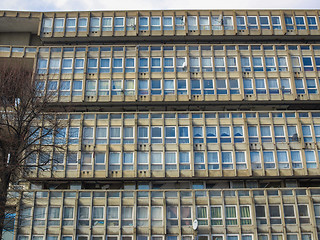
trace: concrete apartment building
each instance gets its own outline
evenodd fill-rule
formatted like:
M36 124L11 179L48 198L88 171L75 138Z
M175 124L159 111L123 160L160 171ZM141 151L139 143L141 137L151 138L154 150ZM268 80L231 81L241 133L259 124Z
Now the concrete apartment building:
M58 137L49 136L47 141L66 145L66 152L47 152L47 159L54 155L59 160L42 169L34 168L21 182L23 193L14 195L16 213L13 236L17 240L320 240L320 74L320 10L169 10L163 11L37 12L0 11L0 61L22 61L35 70L39 85L43 91L49 91L55 95L51 107L57 111L57 117L66 123L66 127ZM28 160L30 164L42 161L35 155Z

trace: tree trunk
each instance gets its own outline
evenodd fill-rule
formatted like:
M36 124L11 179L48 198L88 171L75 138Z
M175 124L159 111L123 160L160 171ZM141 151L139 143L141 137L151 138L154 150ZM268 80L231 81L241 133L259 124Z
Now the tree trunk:
M4 169L4 171L0 173L0 239L2 239L2 235L5 225L4 227L6 215L6 206L7 196L10 179L10 174L5 171L8 169Z

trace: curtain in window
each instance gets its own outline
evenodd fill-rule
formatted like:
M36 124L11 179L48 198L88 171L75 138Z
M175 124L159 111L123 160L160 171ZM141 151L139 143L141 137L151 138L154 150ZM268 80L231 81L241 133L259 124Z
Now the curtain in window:
M79 217L77 218L82 219L88 219L89 217L89 207L80 207L79 210Z
M243 225L247 225L251 224L250 213L250 207L248 206L241 206L240 209L241 224ZM245 218L247 219L242 219Z
M242 127L234 127L233 131L234 129L234 136L243 136L243 134Z
M107 215L107 219L111 220L116 219L118 219L118 208L116 207L108 207Z
M197 218L203 219L207 218L207 211L206 207L197 207Z
M221 207L211 207L211 218L214 218L214 220L212 220L212 225L222 225L222 218Z
M104 211L104 208L102 207L95 207L94 206L93 211L92 215L93 213L93 218L96 219L103 219L104 215L103 217L104 213L103 215Z
M133 208L131 207L122 207L122 219L132 219L133 213Z
M165 158L166 164L172 164L176 163L176 153L172 152L166 152L165 154Z
M115 138L120 137L120 128L110 128L110 136L111 138Z
M218 67L222 66L222 68L225 64L224 63L224 58L216 58L214 59L215 63L215 66Z
M237 224L236 213L236 208L234 207L227 207L225 208L226 220L226 225L235 225Z
M49 211L49 215L48 218L51 219L56 219L60 217L60 207L50 207Z
M215 137L216 135L216 128L214 127L207 127L206 130L207 137Z

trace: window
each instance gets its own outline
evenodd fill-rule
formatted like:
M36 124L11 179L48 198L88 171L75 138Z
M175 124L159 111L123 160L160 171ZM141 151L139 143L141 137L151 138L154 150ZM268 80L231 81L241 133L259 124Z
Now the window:
M138 127L138 143L148 143L148 127Z
M215 170L220 168L219 165L219 163L218 152L207 152L208 169L211 170Z
M258 142L258 139L257 126L248 126L248 130L249 140L250 143L254 142Z
M287 62L287 61L286 57L278 57L278 65L279 71L288 71Z
M269 209L270 223L273 224L281 224L281 220L280 209L279 205L269 205Z
M92 32L96 32L100 30L100 17L91 17L90 22L90 31Z
M263 68L262 57L253 57L253 65L254 71L261 71L265 70Z
M195 79L191 79L191 94L194 95L201 94L201 85L200 80Z
M272 25L273 29L276 30L281 30L281 23L280 16L273 16L271 17Z
M151 30L161 30L161 17L151 17Z
M318 125L314 125L314 130L315 134L316 142L320 142L320 126Z
M196 211L198 223L200 225L208 225L208 219L207 219L208 217L207 206L197 206Z
M239 224L237 222L237 217L236 206L227 206L229 205L225 206L225 218L226 224L227 226L231 225L235 225Z
M228 71L231 72L238 71L237 66L237 58L235 57L227 57L227 61Z
M199 20L200 30L210 30L209 19L209 17L207 16L199 16Z
M81 226L89 226L89 220L90 208L87 206L80 206L78 212L78 224Z
M245 94L253 94L253 83L252 79L243 79L244 91Z
M273 151L263 151L264 165L265 169L273 169L275 168L275 164L274 153Z
M64 30L64 18L55 18L54 21L54 32L63 32Z
M136 30L136 18L134 17L126 17L126 30L128 31L132 31Z
M176 60L176 71L179 72L183 72L187 70L187 65L186 58L177 57Z
M276 70L275 60L274 57L265 57L266 69L267 72L275 72Z
M293 168L298 169L302 168L301 154L300 151L291 151L291 155L292 165Z
M314 71L312 60L312 57L310 56L308 57L304 57L302 58L304 67L304 71Z
M149 216L148 217L149 213L148 215L149 210L148 212L148 207L144 207L141 206L137 207L137 226L148 226Z
M212 127L208 126L207 128L206 126L206 139L207 143L217 143L217 140L216 127Z
M222 207L220 206L211 206L211 225L215 226L216 225L223 225L222 211Z
M316 80L314 79L306 79L308 93L310 94L314 94L318 93L317 87L316 84Z
M176 132L175 127L171 127L167 126L169 127L165 127L165 143L176 143Z
M110 127L109 145L110 144L120 144L121 140L121 128L119 127Z
M296 90L297 94L305 94L304 82L303 79L295 79Z
M261 16L259 17L260 23L260 28L263 29L270 29L269 17L267 16Z
M94 158L95 156L95 170L105 170L105 154L103 153L95 153Z
M307 21L309 29L310 30L316 30L318 29L317 24L316 17L314 16L307 16Z
M151 225L154 226L162 226L163 217L163 213L162 208L161 206L152 206L151 209Z
M124 26L125 20L124 22L124 17L115 17L114 20L114 31L124 31ZM111 24L112 26L112 21Z
M272 141L271 134L271 128L270 126L266 126L262 125L261 127L260 125L261 137L262 142L270 142Z
M138 170L148 170L149 168L149 156L147 152L138 152L137 158L138 164Z
M37 72L39 74L46 74L47 72L48 63L48 59L40 59L42 58L38 59Z
M285 142L284 126L275 125L274 127L275 139L276 142Z
M199 72L200 70L200 63L199 59L200 61L199 57L190 57L190 72Z
M234 141L235 143L244 142L243 128L240 126L235 126L233 127Z
M233 169L233 159L232 152L228 152L225 151L221 152L222 162L222 169Z
M110 152L109 155L109 171L121 170L120 169L120 153L118 152Z
M204 170L205 168L204 153L205 152L194 152L194 169L197 170Z
M319 227L320 221L320 204L314 204L314 210L316 221L316 225L318 225Z
M78 21L78 31L81 32L86 32L87 30L87 20L89 19L85 18L79 18Z
M284 212L285 220L285 224L296 224L296 220L295 211L294 205L284 205Z
M93 206L92 209L92 226L103 226L104 224L104 207L102 206Z
M112 71L115 72L123 72L123 59L121 58L113 58L113 66Z
M204 79L203 82L204 94L206 95L210 94L214 94L214 84L212 79Z
M178 207L176 206L167 206L167 225L170 226L177 226L178 224Z
M51 18L43 18L42 27L42 32L44 33L48 33L52 31L52 27L53 19Z
M99 96L105 96L109 95L109 81L107 80L99 80L98 93Z
M151 152L151 170L162 170L163 168L163 156L162 152Z
M317 168L317 165L315 156L315 152L313 151L307 151L306 149L305 154L306 161L307 167L308 168Z
M111 206L107 207L107 226L119 226L119 207L117 206Z
M195 127L194 125L193 130L193 143L202 143L204 142L203 137L203 127Z
M74 68L74 73L83 73L84 71L84 59L78 58L75 59Z
M218 95L222 95L227 94L227 86L226 79L216 79L216 83L217 93Z
M230 127L228 126L229 127L225 126L220 126L220 142L223 143L229 143L231 142L231 138Z
M173 17L165 16L163 18L163 30L173 30Z
M300 57L296 56L292 56L291 59L292 64L292 68L294 72L300 72L301 70Z
M151 72L161 72L161 58L155 57L157 58L152 57L154 58L151 58Z
M266 90L265 79L255 79L256 91L257 94L266 94L267 92Z
M162 60L164 61L164 72L174 72L174 59L171 57L166 57ZM160 70L161 72L161 69Z
M311 142L313 141L312 137L311 126L309 125L302 125L302 130L305 143L306 142Z
M236 19L237 26L237 30L244 30L246 29L246 25L245 18L244 16L237 16Z
M243 225L250 225L252 224L251 219L251 215L250 206L240 206L240 224Z
M122 206L121 212L122 218L121 217L122 221L122 226L126 227L127 226L131 226L132 228L133 224L133 207L127 206Z
M303 16L296 16L295 18L297 30L305 30L306 28L305 20Z
M190 168L190 157L189 152L180 152L179 155L180 170L189 170Z
M185 28L185 17L183 16L176 16L175 19L175 30L184 30Z
M308 205L302 204L298 204L298 208L299 218L300 224L308 224L310 223L310 219L309 214Z
M281 86L282 94L291 94L291 88L289 79L281 79Z
M188 16L188 29L189 31L194 30L198 30L197 19L197 17L195 16Z
M95 96L96 94L96 80L86 80L86 88L85 95L88 96ZM76 94L80 96L82 95L82 92L79 90L82 90L82 81L76 85L74 84L78 82L77 81L73 81L73 95L77 95Z
M162 143L162 127L157 127L153 126L155 127L151 127L151 142L152 144L157 143Z
M202 62L202 71L205 72L211 72L212 70L212 61L211 57L203 57L201 58Z
M177 82L177 94L180 95L186 95L187 93L187 80L183 79L183 80L178 79Z
M149 67L148 58L139 58L139 72L147 72L149 71ZM160 61L160 58L157 59ZM156 61L157 60L155 60L154 65Z
M241 64L242 70L243 72L247 72L251 71L250 61L249 57L241 57Z
M139 17L139 30L141 31L145 31L149 30L149 18L147 17Z
M214 58L215 64L215 71L218 72L224 72L225 70L225 65L224 58L222 57L216 57ZM210 59L210 66L211 64L211 57ZM210 71L212 71L211 69ZM228 63L229 65L229 62Z
M223 23L222 19L222 15L220 16L212 16L211 18L212 30L222 30L222 23Z
M248 29L258 29L258 25L257 18L256 16L249 16L247 17L248 25Z
M88 73L97 73L98 65L98 59L94 58L89 58L88 61ZM102 60L101 58L101 63L100 68L104 67L102 63L103 58ZM100 72L104 72L103 70Z
M279 90L278 79L270 78L268 78L269 94L279 94Z
M103 17L102 20L102 31L112 31L112 17Z
M227 30L232 30L234 29L233 24L233 17L231 16L223 16L223 21L224 29Z
M287 31L288 30L293 30L294 28L293 20L292 17L285 17L285 22Z
M250 153L251 165L251 166L253 170L260 169L262 168L261 163L260 152L251 151Z
M266 216L265 205L256 205L255 207L256 217L256 221L258 225L262 225L267 224L267 220Z

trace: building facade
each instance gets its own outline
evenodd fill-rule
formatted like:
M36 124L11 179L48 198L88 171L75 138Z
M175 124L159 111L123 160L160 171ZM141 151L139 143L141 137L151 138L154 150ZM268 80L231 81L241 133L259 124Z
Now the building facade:
M31 167L28 175L21 180L22 194L12 193L16 213L13 236L17 240L241 240L320 240L320 75L320 10L223 10L169 11L65 12L0 12L0 61L22 61L36 72L37 84L42 91L53 95L51 108L65 125L56 136L49 135L40 144L57 144L65 147L65 151L48 152L43 156L32 155L28 160L29 165L41 163L53 158L58 160L42 168Z

